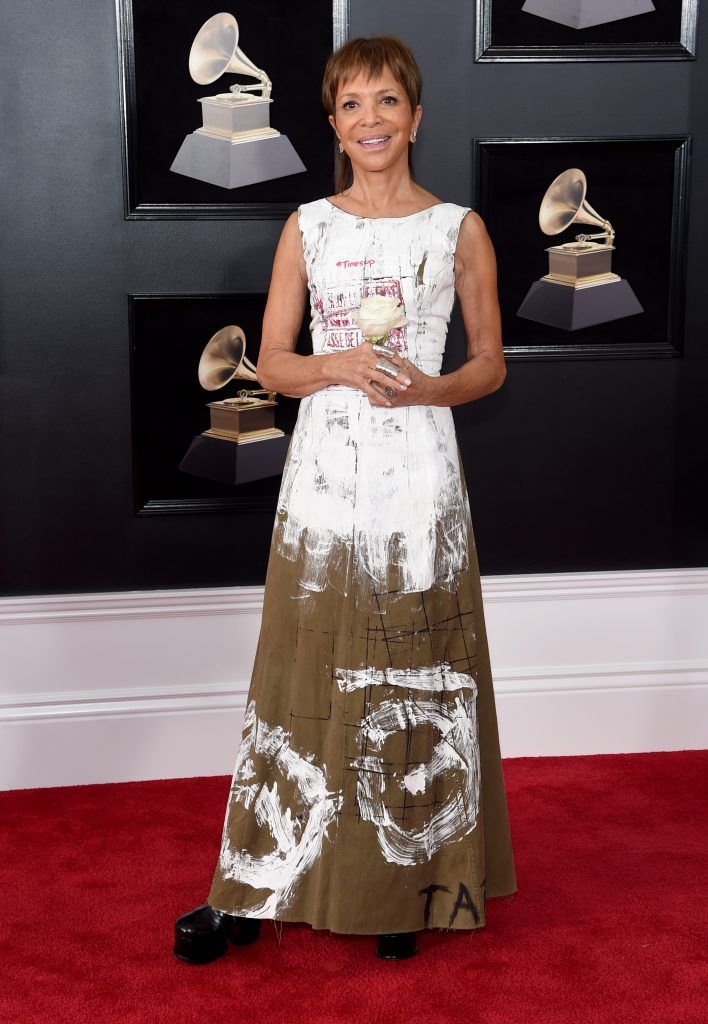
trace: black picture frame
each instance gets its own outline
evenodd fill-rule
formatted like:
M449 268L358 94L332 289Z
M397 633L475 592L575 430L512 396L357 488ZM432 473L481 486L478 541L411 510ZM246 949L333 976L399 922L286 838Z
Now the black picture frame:
M525 138L474 138L472 206L483 219L495 247L506 359L645 358L681 356L683 349L687 232L692 134L673 134L653 136L597 136ZM577 222L558 235L544 235L537 218L542 197L556 176L572 166L587 173L587 200L599 215L608 219L616 231L613 271L628 280L645 312L570 332L522 318L517 312L531 285L548 271L546 246L574 240L575 234L599 230Z
M195 34L208 18L229 8L220 0L205 0L197 5L190 0L115 0L119 80L124 219L283 219L301 203L328 193L332 185L336 142L319 95L326 58L348 37L350 0L303 0L296 6L265 0L240 0L235 11L240 29L239 46L256 66L264 68L272 80L271 126L287 136L308 170L267 181L229 189L172 172L169 168L186 136L202 125L199 98L225 91L238 81L254 84L255 80L227 74L210 86L196 85L188 72L188 56ZM311 111L311 116L303 119L303 110Z
M476 0L475 62L492 62L607 61L696 60L698 0L654 0L655 11L626 18L593 28L574 29L523 11L523 0Z
M251 292L162 294L140 293L128 294L133 495L133 513L138 516L255 511L275 512L282 474L233 486L180 470L179 465L195 437L210 426L208 402L233 396L243 388L258 387L258 383L235 379L216 391L204 391L196 374L201 354L209 339L221 328L233 323L245 330L247 358L256 366L267 292ZM291 435L299 410L299 399L276 394L275 426ZM295 351L305 355L312 354L308 320L304 317Z

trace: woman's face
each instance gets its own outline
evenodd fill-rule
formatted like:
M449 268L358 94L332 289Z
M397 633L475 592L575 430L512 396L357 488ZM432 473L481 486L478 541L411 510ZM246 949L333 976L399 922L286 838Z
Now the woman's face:
M329 120L353 165L363 169L382 170L402 159L407 166L409 141L412 129L417 127L422 115L422 107L418 105L413 115L406 92L385 64L380 77L367 80L363 71L341 85L337 94L335 116L330 115ZM367 139L376 140L367 143Z

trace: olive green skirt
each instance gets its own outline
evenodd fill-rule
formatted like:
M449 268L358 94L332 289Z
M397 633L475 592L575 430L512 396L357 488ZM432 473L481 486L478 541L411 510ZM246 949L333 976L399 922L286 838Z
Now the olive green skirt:
M469 516L467 566L449 579L422 592L401 592L394 571L387 587L367 585L353 546L333 550L328 569L330 584L319 591L302 588L298 560L283 556L277 538L288 513L280 508L273 533L265 587L262 624L223 828L221 848L207 901L211 907L238 916L307 923L337 933L378 934L434 928L475 929L485 925L485 898L514 893L516 882L476 546Z

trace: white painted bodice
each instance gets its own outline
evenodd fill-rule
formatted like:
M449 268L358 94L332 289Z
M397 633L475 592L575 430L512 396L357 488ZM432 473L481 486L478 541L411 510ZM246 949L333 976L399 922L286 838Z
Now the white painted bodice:
M423 591L435 584L454 588L456 574L468 566L467 530L471 523L468 496L462 484L454 423L450 407L412 404L391 408L372 405L364 390L335 383L302 398L281 485L274 536L279 554L298 563L299 579L305 591L320 591L353 577L357 589L368 585L389 590L392 578L400 592ZM398 297L409 324L395 330L387 341L429 376L439 376L454 297L454 254L461 221L469 208L446 202L401 218L366 218L344 212L324 198L300 206L298 212L311 300L311 329L314 354L332 353L361 344L364 339L354 317L363 296L379 293Z
M391 295L398 300L409 323L393 331L387 343L429 375L438 375L442 362L450 316L454 301L454 254L461 221L470 208L451 203L441 203L408 216L395 218L367 218L345 212L323 198L298 207L298 216L309 283L313 353L325 353L362 344L363 337L354 317L363 297L373 294Z

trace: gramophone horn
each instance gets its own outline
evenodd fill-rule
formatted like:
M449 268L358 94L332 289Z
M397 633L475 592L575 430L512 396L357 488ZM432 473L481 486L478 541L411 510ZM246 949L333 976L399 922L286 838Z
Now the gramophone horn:
M575 222L591 224L601 228L610 235L614 235L614 231L609 222L598 214L586 200L587 181L584 172L578 168L570 168L556 177L548 188L542 200L539 212L539 224L544 233L551 235L560 233Z
M198 370L199 382L205 390L215 390L223 386L234 378L257 380L256 367L245 355L246 343L245 334L239 326L229 325L218 331L207 343L200 359Z
M241 50L238 45L239 30L237 20L231 13L223 12L211 17L202 25L193 42L189 56L189 71L193 80L202 86L216 81L225 72L239 73L262 79L264 75Z

